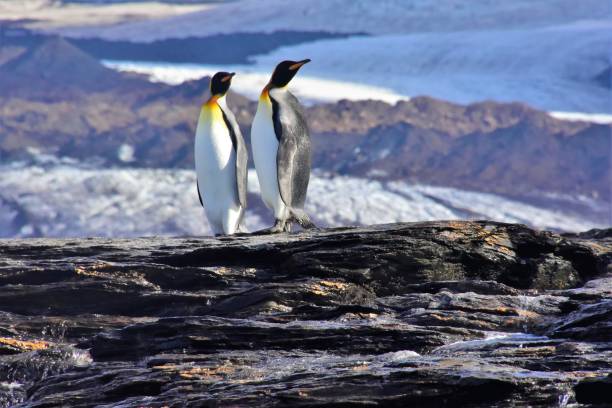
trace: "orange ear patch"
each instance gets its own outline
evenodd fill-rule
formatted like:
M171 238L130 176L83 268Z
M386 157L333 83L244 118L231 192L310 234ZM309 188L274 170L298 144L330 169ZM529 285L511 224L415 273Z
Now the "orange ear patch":
M263 89L260 95L260 100L268 100L269 102L269 84L263 88Z

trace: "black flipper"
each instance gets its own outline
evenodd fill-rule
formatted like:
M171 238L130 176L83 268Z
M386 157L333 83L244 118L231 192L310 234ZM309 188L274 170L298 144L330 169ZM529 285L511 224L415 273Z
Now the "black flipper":
M233 113L229 109L225 109L222 107L221 109L224 121L229 131L233 146L236 153L236 182L237 194L239 202L244 209L247 205L247 177L248 153L241 131Z
M199 188L199 186L196 180L196 184L198 195L199 201L202 207L204 207L203 201L201 195Z

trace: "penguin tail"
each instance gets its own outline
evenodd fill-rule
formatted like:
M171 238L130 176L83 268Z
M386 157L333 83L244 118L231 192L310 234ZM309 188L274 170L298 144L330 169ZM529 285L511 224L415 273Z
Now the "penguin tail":
M295 208L290 208L291 218L297 222L303 229L313 229L318 227L314 224L310 218L303 209Z

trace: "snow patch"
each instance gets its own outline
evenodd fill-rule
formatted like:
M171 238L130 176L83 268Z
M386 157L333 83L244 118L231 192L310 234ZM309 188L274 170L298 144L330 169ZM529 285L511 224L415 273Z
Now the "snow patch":
M161 82L173 85L177 85L186 81L199 79L206 76L211 76L220 71L229 71L237 73L232 82L232 90L253 100L257 100L262 89L268 83L273 66L227 65L213 65L123 61L104 60L104 65L119 71L138 73L148 75L151 82ZM407 96L399 94L390 89L383 86L375 86L333 79L327 79L310 75L306 72L301 72L298 80L291 83L291 91L307 105L317 102L335 102L341 99L356 100L376 99L392 104L402 100L409 100Z
M558 119L570 121L581 121L602 124L612 124L612 114L590 114L578 112L549 112L550 115Z
M125 237L160 235L207 235L211 232L198 200L194 172L190 170L162 169L104 169L63 164L60 160L57 164L0 166L0 203L11 203L11 211L2 211L0 218L0 236L9 237L47 236L55 237L86 236ZM579 231L602 226L590 220L494 195L450 188L411 184L400 181L390 182L347 176L341 176L315 171L310 182L306 210L322 226L364 225L397 222L472 218L525 223L539 228ZM264 208L258 197L259 187L254 170L249 170L248 191L252 195L245 219L246 227L252 231L269 226L262 218Z
M118 149L117 156L120 161L127 163L134 161L134 148L132 145L126 144L122 144Z

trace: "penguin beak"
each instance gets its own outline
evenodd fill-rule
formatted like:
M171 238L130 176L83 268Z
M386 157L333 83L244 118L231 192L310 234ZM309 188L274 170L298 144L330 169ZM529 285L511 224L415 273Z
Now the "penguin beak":
M230 74L226 76L221 79L221 82L226 82L232 79L232 77L236 74L234 73L230 73Z
M300 68L307 63L311 61L310 59L304 59L306 60L299 61L289 67L289 70L293 71L298 69Z

